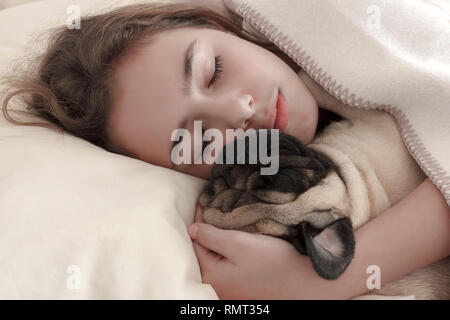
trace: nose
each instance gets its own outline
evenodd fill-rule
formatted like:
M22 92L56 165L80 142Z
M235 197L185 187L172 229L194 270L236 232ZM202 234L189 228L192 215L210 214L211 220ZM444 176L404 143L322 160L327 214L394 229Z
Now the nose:
M245 130L248 126L250 123L252 118L256 111L255 108L254 104L254 100L252 96L250 95L246 95L244 106L244 108L248 108L250 111L249 115L244 120L242 128Z
M232 96L228 99L224 99L223 102L217 102L216 105L219 110L216 110L216 116L221 118L217 120L222 122L222 127L234 129L241 128L245 130L249 125L256 111L255 108L255 104L253 96L249 94L242 94L244 95Z

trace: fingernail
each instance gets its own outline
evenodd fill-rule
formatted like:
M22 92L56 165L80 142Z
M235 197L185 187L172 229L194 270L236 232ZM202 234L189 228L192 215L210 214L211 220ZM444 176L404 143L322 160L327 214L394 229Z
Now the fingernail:
M189 228L189 235L190 235L192 239L196 239L197 235L197 234L199 227L197 224L192 224Z

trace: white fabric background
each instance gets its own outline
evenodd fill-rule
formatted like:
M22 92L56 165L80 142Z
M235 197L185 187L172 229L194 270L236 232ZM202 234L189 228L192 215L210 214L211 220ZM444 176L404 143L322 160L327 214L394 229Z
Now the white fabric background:
M218 299L211 285L201 283L200 269L186 228L193 220L197 197L205 181L197 178L105 151L83 140L67 134L63 137L50 129L15 126L0 118L0 298L15 299L133 299ZM0 10L0 72L6 72L21 55L36 51L40 46L33 42L45 27L65 23L67 2L59 0L47 0ZM81 0L76 2L84 12L131 3L137 1L99 1ZM66 274L72 264L80 268L80 289L69 289L67 283L74 274Z

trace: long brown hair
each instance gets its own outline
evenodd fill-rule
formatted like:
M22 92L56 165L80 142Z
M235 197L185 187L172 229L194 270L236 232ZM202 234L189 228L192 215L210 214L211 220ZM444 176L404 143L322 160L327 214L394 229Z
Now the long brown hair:
M108 122L113 106L113 94L110 83L115 63L157 33L166 30L184 27L212 28L224 31L230 31L242 38L259 45L281 56L281 51L271 43L242 28L241 24L214 11L190 4L172 3L151 3L127 6L105 13L81 18L81 29L70 29L64 26L53 29L44 54L38 58L36 71L30 75L25 74L7 78L9 91L5 94L2 104L3 115L10 122L17 125L55 127L69 132L109 151L126 154L123 150L116 150L108 136ZM19 97L25 104L27 113L35 115L48 121L44 122L23 121L12 118L10 112L16 110L8 110L8 105L13 97Z

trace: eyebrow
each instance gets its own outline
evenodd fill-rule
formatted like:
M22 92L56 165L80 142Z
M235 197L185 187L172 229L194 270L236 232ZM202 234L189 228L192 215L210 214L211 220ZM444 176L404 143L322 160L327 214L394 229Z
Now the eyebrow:
M185 52L184 57L184 71L183 76L184 74L183 85L183 92L186 96L191 95L192 91L193 74L192 69L194 55L196 51L198 44L198 38L195 38L189 45Z

